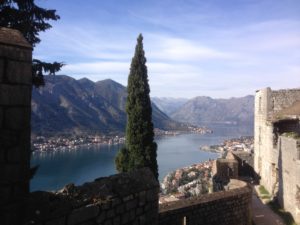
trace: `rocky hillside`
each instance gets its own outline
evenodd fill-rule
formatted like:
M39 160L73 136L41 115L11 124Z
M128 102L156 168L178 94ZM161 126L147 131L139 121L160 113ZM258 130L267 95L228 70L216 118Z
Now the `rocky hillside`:
M190 100L184 104L178 109L174 112L168 115L173 119L178 121L187 122L198 125L201 125L205 123L218 123L241 124L253 124L254 116L254 96L249 95L244 97L239 98L221 99L215 99L208 97L197 97Z
M179 98L161 97L153 97L152 100L157 106L157 107L168 115L170 115L180 108L180 107L186 103L189 99L183 98Z
M103 133L124 132L126 121L125 105L126 101L126 88L120 84L112 80L106 80L94 82L85 78L84 79L76 80L68 76L45 76L46 86L38 89L34 88L32 95L32 128L33 134L87 133L92 133L99 132ZM161 129L176 129L181 125L171 119L153 103L153 118L154 126Z

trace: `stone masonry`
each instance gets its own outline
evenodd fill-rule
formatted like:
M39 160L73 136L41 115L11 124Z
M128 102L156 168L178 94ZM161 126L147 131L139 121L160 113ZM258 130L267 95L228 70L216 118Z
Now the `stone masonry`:
M159 214L159 224L162 225L234 225L251 225L251 206L252 188L243 181L235 180L231 179L228 186L230 190L217 192L216 193L203 195L199 197L192 198L174 202L166 203L160 205Z
M296 222L300 223L300 210L299 206L300 196L300 141L299 142L300 126L299 120L300 116L300 89L296 89L272 91L269 87L256 92L255 101L255 117L254 166L256 173L261 177L260 182L274 197L278 199L281 206L292 214Z
M18 202L29 194L30 166L30 123L32 76L31 72L32 54L32 48L18 31L4 28L0 28L0 172L0 208L1 224L15 224L20 210L22 210Z
M159 185L150 170L145 168L128 173L123 173L103 178L96 179L94 182L86 183L79 187L70 184L60 191L55 193L38 191L31 193L24 203L24 215L20 224L55 225L124 225L156 225L158 221L158 199Z

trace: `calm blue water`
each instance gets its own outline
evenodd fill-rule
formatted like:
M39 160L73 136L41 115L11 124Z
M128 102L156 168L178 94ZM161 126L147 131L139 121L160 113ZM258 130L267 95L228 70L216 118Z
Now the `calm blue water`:
M75 151L68 151L51 153L35 154L32 157L31 164L40 166L36 174L31 183L31 190L56 190L61 188L66 184L70 183L81 184L99 177L111 175L115 173L114 160L116 153L121 146L113 146L102 145L87 149L79 149ZM178 168L186 166L206 160L217 158L218 154L200 151L199 147L203 145L220 144L223 140L244 135L253 135L253 129L249 127L223 126L209 126L214 130L214 134L207 134L203 135L197 134L185 134L176 136L162 137L156 139L158 146L158 158L160 181L169 172Z

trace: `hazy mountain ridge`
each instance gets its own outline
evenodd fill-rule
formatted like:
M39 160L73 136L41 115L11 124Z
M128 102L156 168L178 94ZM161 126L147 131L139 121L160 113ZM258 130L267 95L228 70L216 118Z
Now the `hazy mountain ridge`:
M97 82L94 82L86 78L78 80L64 75L58 76L45 76L46 86L38 89L34 88L32 92L32 119L31 126L34 134L48 134L71 133L99 133L124 132L126 123L126 117L125 108L127 93L125 87L118 83L110 79ZM153 122L155 127L166 130L171 129L176 129L179 124L171 119L153 104Z
M222 99L214 99L210 97L202 96L193 98L189 100L172 113L168 114L171 118L177 121L186 122L198 125L202 125L208 123L219 123L242 124L253 124L254 116L254 96L249 95L247 96L238 98ZM170 104L174 104L171 101Z
M185 98L178 98L164 97L158 98L160 97L154 97L150 99L155 103L157 107L168 115L170 115L180 108L180 107L186 103L189 99Z

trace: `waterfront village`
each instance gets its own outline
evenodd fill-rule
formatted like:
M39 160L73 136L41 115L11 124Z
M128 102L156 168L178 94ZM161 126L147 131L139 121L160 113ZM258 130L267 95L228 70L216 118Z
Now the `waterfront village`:
M37 153L70 150L75 150L81 147L90 148L96 145L117 145L125 143L125 137L122 135L71 135L69 136L63 136L65 137L58 136L54 137L38 136L32 138L31 144L32 152ZM154 130L155 136L173 136L178 135L184 133L196 133L201 134L212 133L212 130L205 127L189 126L187 131L167 131L155 128Z
M171 202L176 201L194 196L198 196L202 194L211 193L213 192L213 169L215 160L209 160L204 162L196 164L186 167L178 169L169 173L165 176L161 185L161 190L159 202L161 204L167 202ZM204 149L206 151L216 152L221 154L221 157L223 157L229 152L244 152L253 153L254 147L254 137L241 137L223 141L223 144L211 146L206 146ZM203 146L199 149L203 150Z

